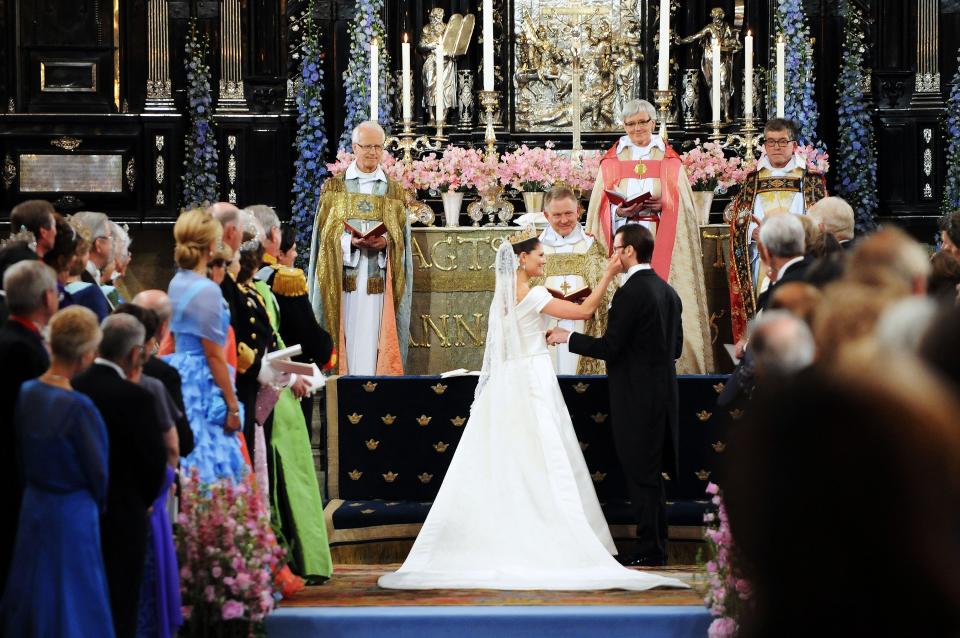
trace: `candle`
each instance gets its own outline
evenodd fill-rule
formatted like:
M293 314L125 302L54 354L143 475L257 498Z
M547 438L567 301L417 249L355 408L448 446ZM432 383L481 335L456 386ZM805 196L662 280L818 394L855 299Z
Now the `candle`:
M719 122L721 118L721 66L720 59L721 47L718 39L714 37L711 44L712 64L712 93L711 98L713 122Z
M412 120L411 72L411 51L408 34L404 33L404 40L401 45L402 65L402 114L404 120Z
M778 36L776 47L776 113L777 117L781 118L785 117L785 44L782 36Z
M370 120L375 122L378 121L379 107L379 44L377 38L372 38L370 48Z
M438 126L444 119L443 114L444 110L443 101L443 65L442 42L438 42L435 51L435 63L436 67L435 78L435 121Z
M483 79L483 91L494 91L494 46L493 23L493 11L492 0L483 0L483 68L484 72Z
M573 141L572 145L573 151L578 151L582 150L581 137L581 116L580 79L579 58L575 57L574 62L572 89L572 133Z
M659 50L658 71L658 90L664 91L668 89L669 65L669 42L670 0L660 0Z
M753 115L753 37L749 30L745 38L745 76L744 80L745 94L744 98L745 102L744 109L746 118L751 118Z

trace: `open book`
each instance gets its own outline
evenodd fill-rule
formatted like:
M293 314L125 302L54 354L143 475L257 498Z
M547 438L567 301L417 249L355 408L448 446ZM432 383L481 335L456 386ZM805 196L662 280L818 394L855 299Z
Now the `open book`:
M344 226L345 230L355 237L362 239L367 239L384 235L387 231L386 225L382 222L378 223L371 228L365 231L357 228L349 223L349 221L344 221Z
M648 192L639 194L629 199L624 194L614 190L606 189L605 192L607 195L610 202L619 207L631 207L638 203L641 203L651 198L651 193Z
M573 290L565 294L558 290L548 287L545 289L555 298L579 304L592 293L592 289L586 285Z

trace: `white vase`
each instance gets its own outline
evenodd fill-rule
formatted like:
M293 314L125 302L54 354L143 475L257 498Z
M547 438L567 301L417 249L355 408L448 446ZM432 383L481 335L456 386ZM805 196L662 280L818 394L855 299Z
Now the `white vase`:
M541 191L525 191L522 193L525 209L527 213L541 213L543 210L543 205L545 193Z
M463 201L464 193L447 191L442 194L442 199L444 211L445 226L450 227L455 227L459 226L459 219Z
M713 190L693 190L693 198L696 209L698 210L701 223L705 225L710 223L709 219L711 206L715 194Z

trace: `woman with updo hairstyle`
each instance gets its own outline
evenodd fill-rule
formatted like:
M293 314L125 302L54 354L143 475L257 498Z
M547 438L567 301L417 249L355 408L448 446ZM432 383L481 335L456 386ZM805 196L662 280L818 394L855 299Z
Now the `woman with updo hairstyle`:
M70 216L65 219L73 233L57 228L58 240L61 233L75 236L75 243L73 255L67 266L66 282L64 286L65 293L69 294L73 304L84 306L94 312L101 322L110 312L110 307L106 297L99 286L83 280L92 242L90 231L87 227L75 219L75 216Z
M14 424L25 483L12 562L0 608L0 635L73 636L81 626L85 635L114 636L114 631L101 549L100 516L106 504L108 476L108 435L103 419L90 398L72 388L70 379L90 365L94 358L102 335L96 315L85 307L75 305L55 313L50 322L51 367L37 379L22 384L16 406Z
M173 310L170 326L175 345L175 351L165 359L177 369L182 378L184 403L195 439L194 449L183 459L182 466L188 470L196 467L201 481L209 483L224 478L239 480L246 474L246 467L236 433L241 428L242 414L233 383L233 371L227 361L226 346L230 324L230 313L219 286L207 277L209 261L221 251L221 225L206 211L192 210L182 214L174 226L176 244L175 259L179 269L169 285L168 293Z

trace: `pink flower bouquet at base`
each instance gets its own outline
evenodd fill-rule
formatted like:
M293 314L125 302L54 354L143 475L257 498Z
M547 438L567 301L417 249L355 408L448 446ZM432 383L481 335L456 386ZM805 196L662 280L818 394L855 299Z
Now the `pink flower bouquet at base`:
M739 628L738 621L746 606L750 605L751 595L750 583L742 577L733 560L734 552L734 542L731 534L725 506L718 486L710 482L706 489L717 509L716 514L710 513L705 514L705 536L712 558L705 565L707 587L705 603L714 618L707 633L710 638L734 638Z

